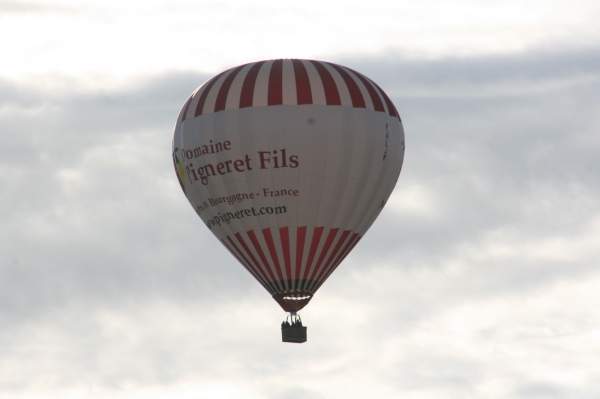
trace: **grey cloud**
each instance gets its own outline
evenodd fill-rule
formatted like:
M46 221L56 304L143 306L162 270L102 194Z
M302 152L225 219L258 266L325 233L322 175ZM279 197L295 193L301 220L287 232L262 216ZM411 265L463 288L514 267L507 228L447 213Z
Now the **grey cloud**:
M337 59L340 63L351 67L370 77L375 76L379 77L377 83L394 94L399 95L406 89L432 87L438 90L452 84L469 85L476 85L480 88L493 84L501 83L509 86L526 82L568 80L584 76L597 76L600 68L600 52L597 46L582 46L578 48L558 48L549 44L533 49L528 49L522 53L434 59L432 60L410 59L393 50L371 58L357 58L349 57ZM460 94L460 88L456 91Z
M561 398L568 397L566 390L562 387L558 385L550 383L529 383L523 385L517 389L516 393L517 397L522 398Z
M514 397L521 399L569 398L574 397L585 399L597 398L600 393L598 390L598 383L590 381L584 390L579 384L574 384L570 386L566 386L550 381L539 381L531 381L522 383L517 386L514 392Z

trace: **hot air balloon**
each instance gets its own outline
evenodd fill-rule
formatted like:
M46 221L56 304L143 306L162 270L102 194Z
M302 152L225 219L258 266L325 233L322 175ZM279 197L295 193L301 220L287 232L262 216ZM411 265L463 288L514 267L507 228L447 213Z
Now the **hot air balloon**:
M185 102L175 125L172 155L179 184L196 213L222 244L271 295L293 320L282 323L283 342L306 342L306 329L296 313L306 306L317 291L360 240L376 219L392 192L400 173L404 155L404 134L401 119L393 103L381 88L370 79L352 69L328 62L300 59L276 59L245 64L224 71L205 82Z

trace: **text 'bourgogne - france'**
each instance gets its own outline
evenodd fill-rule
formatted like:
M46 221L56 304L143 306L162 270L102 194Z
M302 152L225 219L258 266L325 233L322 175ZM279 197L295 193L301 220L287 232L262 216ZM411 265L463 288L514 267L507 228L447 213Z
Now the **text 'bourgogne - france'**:
M209 177L219 175L224 175L230 173L250 171L256 166L248 153L239 159L225 161L216 163L206 163L200 166L195 166L190 160L201 157L208 154L213 154L225 151L231 150L231 142L227 140L215 143L211 140L208 145L203 145L190 150L182 147L181 152L182 157L186 162L185 169L187 174L191 181L200 181L201 184L207 185ZM286 149L279 150L265 151L257 151L258 165L258 169L298 168L299 164L298 155L288 155Z

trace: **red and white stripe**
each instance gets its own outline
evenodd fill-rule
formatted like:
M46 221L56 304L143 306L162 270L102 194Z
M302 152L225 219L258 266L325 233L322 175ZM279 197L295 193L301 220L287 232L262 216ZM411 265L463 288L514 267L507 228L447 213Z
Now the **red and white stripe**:
M377 85L365 76L350 69L336 64L320 61L297 59L278 59L245 64L222 72L206 82L188 99L179 117L179 123L198 116L226 110L262 106L318 104L363 108L386 113L391 116L400 118L398 112L389 98Z
M252 230L227 236L221 241L238 260L271 294L300 292L313 294L336 268L361 238L358 233L354 233L348 230L320 227L312 228L304 226L296 228L295 234L290 234L289 227L275 228L267 228L256 231ZM276 250L277 246L283 249L281 254Z

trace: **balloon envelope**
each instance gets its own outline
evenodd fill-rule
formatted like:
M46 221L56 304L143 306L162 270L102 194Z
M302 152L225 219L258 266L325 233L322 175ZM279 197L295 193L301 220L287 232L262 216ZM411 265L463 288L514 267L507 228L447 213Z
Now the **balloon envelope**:
M279 59L245 64L220 73L200 86L184 104L175 126L172 155L177 176L187 198L204 223L241 264L251 273L286 311L297 311L304 307L323 283L359 241L377 217L391 194L400 173L404 154L404 132L399 114L387 95L371 80L349 68L326 62L295 59Z

